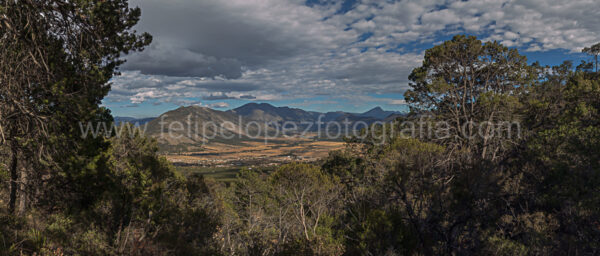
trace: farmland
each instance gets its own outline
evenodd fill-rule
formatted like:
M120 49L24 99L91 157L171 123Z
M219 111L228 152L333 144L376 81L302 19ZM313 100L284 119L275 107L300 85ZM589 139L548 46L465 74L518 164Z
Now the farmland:
M187 174L193 172L200 173L207 177L214 178L218 180L229 180L235 177L235 175L241 168L257 168L263 170L267 170L274 166L291 162L313 162L326 157L330 151L344 148L344 142L336 141L316 141L307 139L279 138L266 142L245 142L241 145L235 145L215 143L204 146L203 151L193 152L175 153L165 154L166 158L178 168L182 173Z

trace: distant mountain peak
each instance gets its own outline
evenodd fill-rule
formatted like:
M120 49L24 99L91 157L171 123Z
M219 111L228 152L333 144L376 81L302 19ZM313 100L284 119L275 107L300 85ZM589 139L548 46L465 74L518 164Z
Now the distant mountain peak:
M268 103L262 103L250 102L252 103L248 103L241 106L240 108L242 107L259 106L265 106L274 107L274 106Z
M389 116L392 115L396 114L400 114L400 112L394 111L387 111L383 110L380 106L377 106L370 110L361 114L360 115L360 116L376 118L380 119L384 119Z
M372 109L366 112L372 112L377 111L381 112L379 111L384 111L380 106L376 106L378 107L375 107Z
M248 103L243 105L239 107L234 109L237 112L251 110L256 110L256 109L265 111L266 110L271 110L276 109L278 108L268 103L259 103L251 102L253 103Z
M383 110L380 106L376 106L378 107L375 107L361 114L362 115L376 114L380 114L388 111Z
M190 105L186 106L181 106L173 111L182 111L189 110L187 111L200 110L204 110L208 109L212 110L211 108L199 105Z
M272 105L268 103L248 103L244 105L239 107L232 110L236 114L248 117L252 119L264 121L271 121L275 122L286 121L299 121L310 120L314 119L317 114L313 112L309 112L301 109L285 107L277 107Z

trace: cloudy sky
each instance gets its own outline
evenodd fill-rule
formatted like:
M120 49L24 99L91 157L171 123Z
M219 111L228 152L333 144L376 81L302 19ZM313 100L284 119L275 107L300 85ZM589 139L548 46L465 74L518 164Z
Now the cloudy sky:
M116 116L150 117L181 106L200 105L225 110L250 102L266 102L279 106L289 106L318 111L341 110L359 112L378 106L391 110L404 110L402 96L408 85L407 74L422 61L424 50L451 38L455 34L474 34L484 41L496 40L507 46L519 49L531 62L536 60L548 65L556 64L568 59L576 62L588 58L578 52L584 47L600 42L600 2L596 0L478 0L462 1L440 0L364 1L294 0L135 0L130 4L142 8L142 18L136 30L152 33L154 42L143 52L127 56L127 63L121 67L122 75L112 80L112 90L103 102Z

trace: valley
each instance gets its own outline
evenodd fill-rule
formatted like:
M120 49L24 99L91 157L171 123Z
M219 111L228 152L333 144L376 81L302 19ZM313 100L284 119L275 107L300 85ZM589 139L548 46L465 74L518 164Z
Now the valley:
M166 154L167 159L176 165L195 165L205 167L249 166L255 165L260 166L272 165L294 161L307 162L312 162L327 156L329 151L340 149L344 147L344 142L340 141L316 141L305 139L278 139L269 143L259 142L246 142L242 145L231 145L218 143L205 146L204 150L195 152L170 153Z
M182 107L166 112L155 118L138 119L126 117L116 117L114 122L129 123L142 129L145 135L156 139L161 153L182 173L197 173L223 181L231 180L243 168L252 168L266 170L274 166L292 162L314 163L327 157L330 151L341 149L345 146L344 138L350 136L361 129L377 122L388 123L403 115L399 112L387 111L377 107L364 113L351 113L338 111L324 113L307 111L295 108L279 107L264 103L250 103L225 112L205 107L195 106Z
M156 139L162 155L165 155L170 162L179 167L212 169L271 166L291 162L314 162L327 156L330 151L344 148L344 137L377 122L391 122L404 114L394 111L385 111L378 106L364 113L351 113L339 111L325 113L306 111L301 109L285 107L278 107L265 103L249 103L240 107L225 112L205 107L195 106L182 107L166 112L155 118L138 119L127 117L116 117L115 122L130 123L142 129L145 135Z
M213 144L206 146L203 151L193 152L171 153L165 154L166 158L184 175L191 173L201 174L208 178L212 178L218 181L229 182L233 180L241 169L245 168L259 170L267 172L279 165L292 162L302 162L313 163L319 160L327 157L330 151L345 148L345 143L341 141L317 141L306 139L279 139L270 143L258 142L247 142L243 145Z

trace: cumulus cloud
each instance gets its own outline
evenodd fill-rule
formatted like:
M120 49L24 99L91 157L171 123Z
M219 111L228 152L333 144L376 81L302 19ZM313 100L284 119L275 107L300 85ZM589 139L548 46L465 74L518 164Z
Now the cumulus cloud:
M174 98L201 98L205 100L212 100L235 99L242 98L251 99L256 97L243 92L256 91L260 91L260 86L251 82L231 80L221 78L175 77L160 75L147 75L143 74L139 71L125 71L119 76L112 79L112 89L108 97L108 101L116 102L128 100L132 103L138 104L151 99L159 99L165 102L175 102Z
M148 98L157 98L163 96L165 96L160 94L154 91L144 91L146 92L141 92L136 94L129 98L133 104L138 104L145 101Z
M208 107L213 108L228 108L229 106L229 104L225 102L216 102L218 103L214 103L208 104Z
M109 101L120 101L138 104L145 101L175 102L180 98L194 98L211 101L234 99L259 100L276 100L320 96L353 100L374 100L355 96L360 95L391 93L402 93L407 89L409 72L421 63L424 49L455 33L474 34L485 40L497 40L506 45L528 51L544 51L558 49L577 51L600 40L600 24L596 19L600 6L596 0L483 0L458 1L438 0L360 1L349 10L340 11L341 3L337 1L306 5L306 1L294 0L171 0L138 0L131 3L141 7L143 15L137 30L149 32L154 35L154 42L146 51L129 56L122 75L114 79ZM402 100L392 98L388 105L405 105Z
M388 102L388 104L393 105L405 105L408 103L405 100L401 99L393 99Z
M171 76L190 77L211 77L222 76L226 78L240 78L242 71L242 64L239 59L231 58L221 58L207 55L184 48L178 48L161 42L159 37L156 43L152 44L145 52L135 54L129 57L129 61L124 66L125 69L132 70L138 70L145 74L155 74Z
M348 22L352 20L363 20L367 17L373 17L370 23L374 23L373 35L367 43L371 42L371 46L384 44L389 45L408 43L420 43L435 40L436 36L457 33L466 33L478 35L486 40L497 40L508 46L531 48L531 50L543 50L564 49L572 51L579 51L582 47L600 41L600 26L595 18L600 11L600 5L594 0L481 0L460 1L430 0L421 1L405 0L390 2L384 2L383 1L362 1L361 8L356 8L341 18ZM363 21L358 21L353 24L357 30L364 30Z
M233 99L237 99L234 97L230 96L225 93L220 92L218 93L212 93L208 95L202 97L203 100L220 100Z
M248 100L256 99L256 97L251 95L241 95L240 94L239 99L250 99Z
M131 56L130 62L123 68L133 70L140 70L145 74L153 74L208 77L221 76L228 78L240 78L243 68L256 68L271 62L324 49L334 49L338 41L353 40L352 32L341 32L335 27L321 22L323 13L315 9L289 1L272 0L266 1L230 0L226 1L218 0L174 0L166 2L162 0L138 0L131 3L143 9L142 18L137 28L141 31L147 31L154 35L155 41L145 52Z

